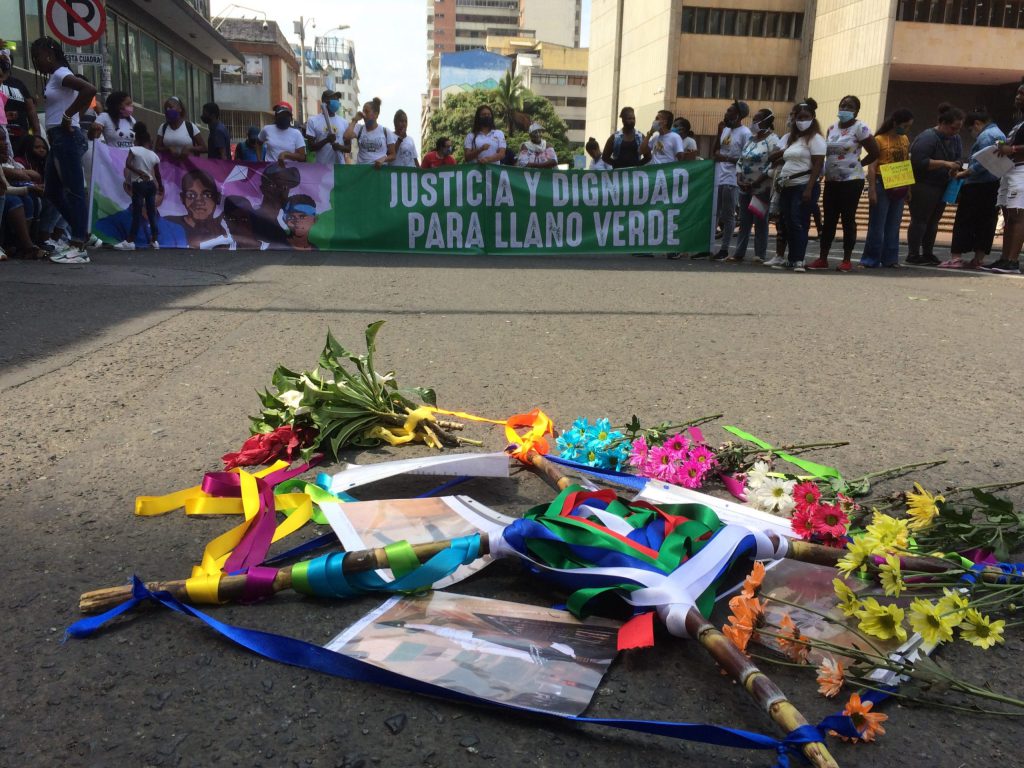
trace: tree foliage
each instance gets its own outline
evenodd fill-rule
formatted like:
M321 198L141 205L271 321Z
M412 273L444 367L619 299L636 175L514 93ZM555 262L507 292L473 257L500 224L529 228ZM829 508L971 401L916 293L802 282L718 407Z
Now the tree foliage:
M522 83L522 76L513 74L511 70L507 70L499 82L496 90L497 94L497 100L495 106L501 109L505 117L505 131L514 131L514 119L515 113L522 110L524 89Z
M544 136L557 153L560 163L571 163L573 146L566 137L567 127L548 100L527 89L521 90L521 108L509 110L502 102L499 89L474 89L464 92L447 96L442 107L431 114L423 144L426 151L432 150L438 138L443 136L451 139L455 149L454 155L458 163L464 161L464 139L472 129L474 115L478 106L485 105L492 107L496 125L511 124L514 128L504 130L509 147L517 151L522 143L529 139L528 126L535 121L544 127Z

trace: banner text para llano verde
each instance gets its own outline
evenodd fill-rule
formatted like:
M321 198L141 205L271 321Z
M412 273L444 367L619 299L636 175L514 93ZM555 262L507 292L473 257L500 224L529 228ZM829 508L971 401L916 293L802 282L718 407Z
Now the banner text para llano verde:
M469 250L500 251L653 249L683 250L693 234L686 231L687 217L698 214L696 205L688 206L693 164L605 172L549 171L494 168L443 169L434 173L397 173L390 176L389 208L405 210L407 219L408 250ZM707 218L696 217L700 227L707 233Z

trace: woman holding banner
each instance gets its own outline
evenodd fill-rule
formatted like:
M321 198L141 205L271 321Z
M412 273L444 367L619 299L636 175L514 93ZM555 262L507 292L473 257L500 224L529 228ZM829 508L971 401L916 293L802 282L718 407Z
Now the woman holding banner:
M884 177L900 163L909 163L910 144L908 136L915 117L909 109L897 109L881 125L875 135L879 153L877 160L868 166L866 175L870 209L867 235L860 265L865 268L887 267L896 269L899 265L900 232L905 201L910 189L906 186L885 185Z
M504 157L507 145L504 133L495 127L492 109L486 105L480 105L476 111L471 132L467 135L464 143L465 159L467 163L475 162L480 164L499 163Z
M51 256L52 262L65 264L77 264L90 262L84 245L88 237L88 202L83 162L88 143L80 128L80 113L89 106L96 94L96 87L73 74L61 46L51 38L43 37L33 42L30 49L31 58L37 71L48 76L45 88L45 125L50 148L44 182L45 196L56 206L70 226L70 247Z
M357 148L356 163L362 165L373 165L378 170L395 159L395 138L393 133L378 122L382 103L381 99L375 98L364 104L362 111L358 112L346 130L344 136L345 142L350 143L354 140Z

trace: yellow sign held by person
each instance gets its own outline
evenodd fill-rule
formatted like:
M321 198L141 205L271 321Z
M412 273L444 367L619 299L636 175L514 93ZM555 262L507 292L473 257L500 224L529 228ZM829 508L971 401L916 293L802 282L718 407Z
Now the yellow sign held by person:
M905 161L895 162L880 165L879 169L882 179L883 187L887 190L913 185L915 181L912 165L910 159Z

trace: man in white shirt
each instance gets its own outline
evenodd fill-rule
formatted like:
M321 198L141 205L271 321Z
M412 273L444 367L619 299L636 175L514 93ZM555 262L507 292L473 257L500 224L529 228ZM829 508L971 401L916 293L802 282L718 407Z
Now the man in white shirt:
M657 113L656 119L651 129L644 138L640 150L642 158L650 164L662 164L680 161L684 160L685 154L682 138L671 129L675 115L665 109Z
M342 140L349 122L338 114L341 107L341 93L324 90L321 99L321 112L308 118L305 132L310 150L314 152L316 163L323 165L343 164L347 162L345 155L351 152L351 145Z
M722 240L720 249L713 258L717 260L723 260L728 257L732 237L735 229L738 200L737 171L736 165L745 145L751 139L751 131L741 123L749 114L749 106L743 101L734 101L727 110L723 120L719 125L718 135L712 149L712 155L716 163L717 219L722 228ZM696 254L695 259L710 254Z

